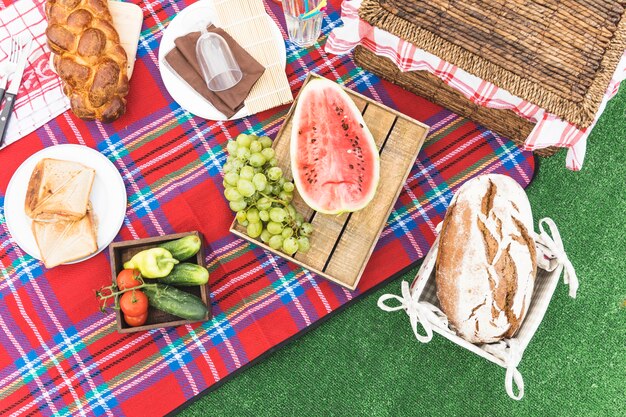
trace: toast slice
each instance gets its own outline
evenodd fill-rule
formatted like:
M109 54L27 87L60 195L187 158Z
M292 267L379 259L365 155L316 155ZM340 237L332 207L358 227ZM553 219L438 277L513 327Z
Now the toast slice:
M25 202L25 211L28 216L34 219L51 219L61 215L72 220L78 220L85 216L91 190L95 176L95 170L80 163L49 158L45 158L38 163L32 173L29 182Z
M37 244L39 248L44 265L49 268L86 257L96 252L98 248L96 234L96 225L93 213L89 205L86 215L78 220L71 220L66 217L50 215L45 219L35 219L32 223L32 230Z

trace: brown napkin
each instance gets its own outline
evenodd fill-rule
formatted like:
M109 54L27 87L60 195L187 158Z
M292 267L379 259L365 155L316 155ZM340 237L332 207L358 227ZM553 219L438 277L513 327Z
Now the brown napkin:
M227 90L216 92L209 90L203 78L196 56L195 48L201 32L193 32L178 38L174 41L176 46L166 54L165 59L171 68L188 84L228 118L232 117L238 110L242 108L245 100L253 86L266 69L248 53L229 35L223 30L213 26L208 26L207 31L215 33L223 37L230 48L236 61L239 65L242 72L242 80L231 88Z

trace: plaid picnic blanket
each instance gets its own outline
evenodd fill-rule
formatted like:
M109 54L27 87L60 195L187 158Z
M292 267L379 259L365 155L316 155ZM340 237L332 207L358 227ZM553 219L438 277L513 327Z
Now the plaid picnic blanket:
M326 48L327 52L335 54L347 53L359 44L378 55L391 59L401 71L426 71L438 77L444 82L457 90L474 103L494 109L509 109L522 117L537 123L526 140L524 149L533 150L554 146L568 149L566 164L569 169L577 171L582 168L586 151L587 139L604 110L609 100L617 94L620 84L626 77L626 50L616 69L604 95L602 102L593 122L589 127L582 129L535 105L471 74L458 67L447 62L386 31L372 25L359 18L358 10L363 0L347 0L342 3L342 19L345 24L330 35Z
M429 138L421 152L356 291L351 292L236 237L227 231L233 216L222 196L222 172L226 141L243 131L275 136L288 109L282 107L236 121L212 122L192 116L169 97L159 76L156 53L164 26L189 2L164 0L141 3L145 18L125 116L110 125L82 121L66 112L0 153L0 415L137 415L159 415L172 411L195 396L218 385L246 365L261 359L263 354L285 342L358 297L418 262L427 252L434 239L434 227L441 220L454 191L468 178L487 172L505 173L525 186L531 181L535 166L532 154L521 150L511 142L471 122L379 79L355 66L349 56L328 56L322 47L329 32L340 23L337 1L329 5L319 45L304 51L288 43L287 75L295 95L310 70L391 106L432 126ZM127 187L128 205L124 224L116 241L194 230L200 231L206 239L206 262L209 268L213 320L203 323L130 334L117 334L114 315L100 313L93 290L111 282L108 255L104 252L87 261L48 270L40 262L25 254L10 237L4 217L4 194L11 175L23 160L40 148L60 143L79 143L99 150L117 166ZM284 28L280 6L271 2L266 10Z

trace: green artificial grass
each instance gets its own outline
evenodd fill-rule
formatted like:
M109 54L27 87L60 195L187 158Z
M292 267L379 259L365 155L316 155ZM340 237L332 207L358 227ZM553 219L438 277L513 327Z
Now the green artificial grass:
M586 160L581 172L570 172L565 167L565 151L541 161L538 172L528 191L535 218L550 217L557 223L567 252L581 282L577 299L568 298L566 285L557 287L547 314L525 353L519 368L526 385L525 397L520 401L510 400L504 389L505 370L457 346L437 335L428 345L416 342L405 313L384 313L376 307L378 297L387 292L399 294L401 279L412 280L416 270L359 301L309 333L238 375L218 389L199 399L181 412L181 416L243 416L281 416L285 415L336 416L360 415L387 416L407 415L434 416L511 416L530 415L569 416L625 416L626 412L626 154L626 85L613 99L590 137Z

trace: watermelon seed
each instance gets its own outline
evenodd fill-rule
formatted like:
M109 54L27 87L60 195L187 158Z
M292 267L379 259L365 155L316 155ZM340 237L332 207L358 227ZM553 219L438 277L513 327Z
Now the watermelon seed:
M298 130L298 131L299 136L302 132L301 130Z
M362 129L364 127L362 123L359 123L359 125Z
M349 164L349 168L352 169L354 169L354 166L351 164Z
M311 143L315 143L316 142L316 138L312 138L311 141Z

